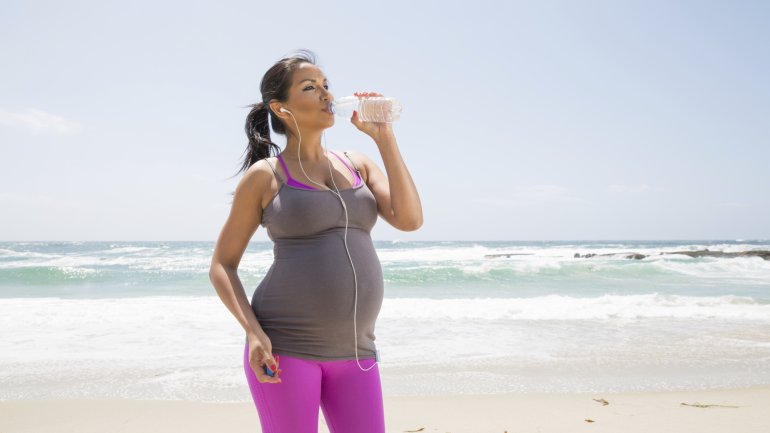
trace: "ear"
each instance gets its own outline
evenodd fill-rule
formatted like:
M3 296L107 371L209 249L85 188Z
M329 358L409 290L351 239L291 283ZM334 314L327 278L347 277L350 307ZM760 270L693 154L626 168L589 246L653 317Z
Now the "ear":
M272 114L282 119L286 119L287 114L285 114L280 110L284 107L282 107L280 102L274 100L269 102L270 112L271 110Z

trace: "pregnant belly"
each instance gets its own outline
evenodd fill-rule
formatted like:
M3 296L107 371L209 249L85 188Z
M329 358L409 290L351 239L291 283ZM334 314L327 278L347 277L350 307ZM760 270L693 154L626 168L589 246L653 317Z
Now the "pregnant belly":
M384 293L384 283L381 265L368 233L358 230L349 230L347 239L349 251L355 267L355 277L343 241L343 231L330 231L315 239L276 239L275 260L266 276L257 288L252 299L252 306L263 328L292 328L298 332L305 330L311 334L338 335L350 338L355 301L358 332L371 332L381 307ZM358 289L356 298L356 280Z

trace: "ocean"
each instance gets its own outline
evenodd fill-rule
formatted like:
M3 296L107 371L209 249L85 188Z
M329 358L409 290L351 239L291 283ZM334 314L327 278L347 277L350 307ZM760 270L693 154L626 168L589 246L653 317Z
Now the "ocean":
M543 392L611 392L723 388L770 384L770 261L759 257L694 257L670 252L702 250L732 252L770 249L770 240L732 240L728 241L466 241L374 241L385 276L385 298L375 330L384 394L394 395L483 394ZM101 397L222 402L251 401L242 363L244 331L217 296L207 276L214 242L0 242L0 400ZM272 242L251 242L238 270L249 298L273 261ZM644 254L644 259L626 258L631 253Z

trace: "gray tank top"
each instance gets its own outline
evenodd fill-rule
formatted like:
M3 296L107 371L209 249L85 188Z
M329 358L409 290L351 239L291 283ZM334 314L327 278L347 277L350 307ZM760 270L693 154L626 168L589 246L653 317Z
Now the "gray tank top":
M357 336L353 326L355 291L354 274L344 245L345 227L345 212L336 193L326 190L308 190L291 186L276 171L271 163L267 161L280 184L278 192L263 211L262 223L273 243L274 261L252 295L251 305L262 328L270 339L273 353L314 360L344 360L357 358L354 344L357 340L359 360L375 358L375 323L383 302L384 282L381 265L370 235L378 217L377 203L374 196L363 180L357 187L339 190L347 206L348 218L347 244L355 269L355 277L358 283L358 296L356 312Z

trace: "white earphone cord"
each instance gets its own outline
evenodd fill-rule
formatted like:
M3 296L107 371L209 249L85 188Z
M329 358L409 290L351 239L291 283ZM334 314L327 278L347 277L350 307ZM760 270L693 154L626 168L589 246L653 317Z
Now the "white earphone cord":
M376 362L366 369L362 368L358 358L357 345L357 326L356 322L357 310L357 278L354 265L347 244L348 218L348 214L346 204L342 198L333 176L332 167L324 139L324 148L329 168L330 173L336 192L329 189L329 191L335 194L340 200L345 212L345 224L344 245L353 271L355 288L354 303L354 315L353 319L354 329L354 342L356 361L359 367L363 371L368 371L374 367L377 363ZM302 172L309 180L317 185L326 187L326 185L316 182L308 176L303 167L301 161L300 151L301 147L301 134L297 123L292 113L288 110L285 110L293 117L299 138L298 151L298 159Z

